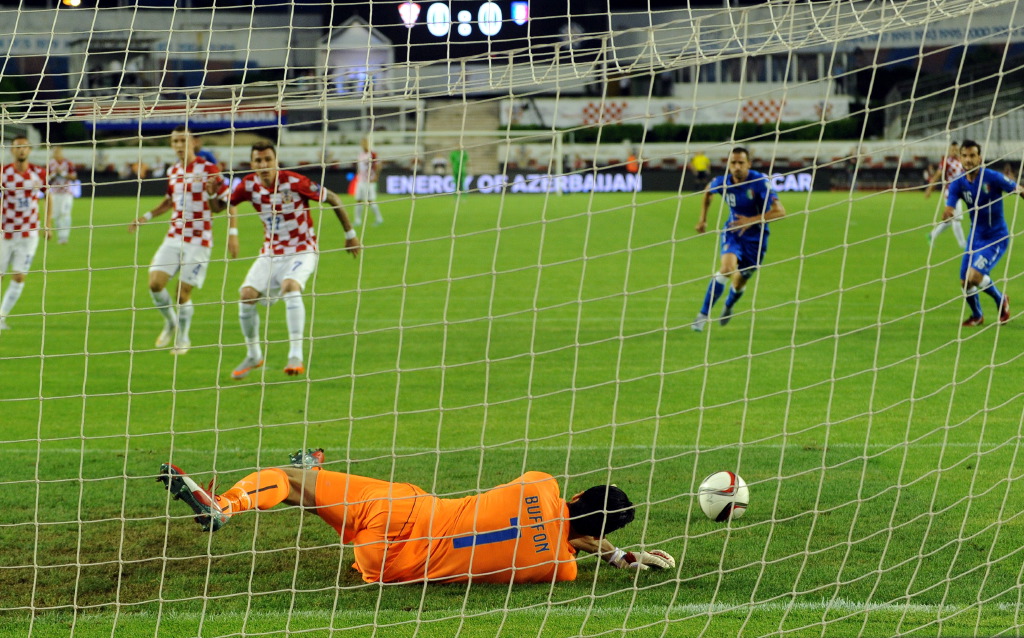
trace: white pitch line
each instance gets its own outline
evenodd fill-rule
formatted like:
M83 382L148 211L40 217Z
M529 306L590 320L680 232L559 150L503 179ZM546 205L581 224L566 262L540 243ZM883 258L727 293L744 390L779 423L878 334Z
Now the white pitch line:
M648 616L667 616L677 621L682 617L698 617L710 615L735 614L747 615L752 612L777 612L791 610L819 612L834 611L850 614L861 612L902 614L906 613L925 614L937 617L954 615L969 609L977 609L978 604L971 605L899 603L877 603L838 599L832 600L794 602L685 604L668 606L647 605L607 607L596 599L593 606L569 605L534 606L522 609L509 609L503 610L455 607L445 610L433 610L425 612L410 611L404 613L434 620L441 618L459 618L469 616L609 616L624 617L628 614ZM309 619L352 618L374 619L378 615L370 611L345 610L327 611L308 611L276 612L211 612L204 615L184 612L164 612L159 615L165 620L204 618L208 621L254 618L278 618L289 617ZM111 622L110 612L101 614L80 614L75 624ZM1011 603L986 603L981 606L982 612L1016 612L1017 606ZM145 611L121 611L117 616L122 620L157 618L157 612ZM54 618L70 618L71 614L60 612ZM388 616L399 612L387 610L379 615Z

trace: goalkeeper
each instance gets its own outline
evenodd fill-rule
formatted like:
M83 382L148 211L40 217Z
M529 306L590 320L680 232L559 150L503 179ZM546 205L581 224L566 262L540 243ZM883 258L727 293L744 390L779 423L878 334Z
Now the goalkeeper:
M523 583L574 580L577 574L576 551L596 552L608 563L619 568L651 569L674 568L675 560L661 550L626 552L615 547L603 537L633 521L635 507L617 486L595 486L564 501L560 496L558 482L549 474L531 471L508 483L473 496L461 498L438 498L409 483L397 483L320 469L323 450L292 456L293 467L264 469L249 475L218 496L211 494L173 464L162 464L159 477L173 496L191 506L202 529L217 531L236 514L253 509L265 510L282 503L310 509L338 531L344 543L354 547L355 567L366 582L404 583L421 581Z

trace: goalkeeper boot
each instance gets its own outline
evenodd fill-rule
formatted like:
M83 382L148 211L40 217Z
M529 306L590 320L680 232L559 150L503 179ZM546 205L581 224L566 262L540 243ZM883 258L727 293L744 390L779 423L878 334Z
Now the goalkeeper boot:
M306 469L321 469L324 461L324 452L323 448L317 448L316 450L312 449L308 449L305 453L300 449L294 454L290 456L290 462L293 467Z
M1011 316L1010 313L1009 301L1008 296L1004 294L1003 297L1002 302L1000 305L1000 314L999 321L1004 324L1008 322Z
M166 487L175 499L184 501L196 514L195 519L202 527L204 531L217 531L227 523L228 517L217 504L213 494L198 484L179 468L169 463L161 464L158 481L165 483Z
M305 371L304 368L302 359L297 357L290 357L284 371L286 375L293 376L301 375Z
M699 313L696 318L691 325L692 330L696 332L702 332L708 320L708 316L702 313Z
M265 360L250 356L247 356L232 372L232 378L238 380L244 379L250 372L263 366Z

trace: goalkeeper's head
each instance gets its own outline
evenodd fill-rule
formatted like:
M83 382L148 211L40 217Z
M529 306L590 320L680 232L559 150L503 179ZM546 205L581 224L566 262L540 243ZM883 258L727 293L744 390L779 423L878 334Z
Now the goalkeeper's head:
M635 519L634 506L624 491L614 485L592 487L574 496L568 503L571 530L577 534L599 538L624 527Z

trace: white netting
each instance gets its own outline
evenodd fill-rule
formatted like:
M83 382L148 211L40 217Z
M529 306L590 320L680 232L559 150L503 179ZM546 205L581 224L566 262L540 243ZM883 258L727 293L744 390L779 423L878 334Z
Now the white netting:
M32 248L12 221L43 191L23 163L4 179L5 237L0 309L0 471L0 624L16 635L615 635L1013 635L1020 632L1021 425L1020 334L982 294L986 324L962 328L961 254L951 236L930 233L946 199L922 188L952 139L975 139L988 166L1019 182L1023 136L1024 16L1015 1L779 2L728 8L619 8L572 2L277 3L269 2L88 3L0 10L4 165L31 144L30 163L46 166L59 147L78 175L50 172L75 195L69 218L53 199L55 237ZM313 510L286 505L240 514L211 536L154 480L169 461L221 493L256 471L285 465L296 450L323 446L327 470L416 485L445 499L474 496L532 470L552 474L564 498L595 484L619 484L637 505L636 520L608 539L628 551L664 549L678 564L665 572L620 570L581 554L574 582L386 586L365 583L351 567L356 555ZM128 234L128 223L159 206L177 159L172 130L184 124L199 136L232 187L252 171L253 143L273 141L281 168L295 171L292 188L338 192L365 251L353 261L330 203L310 204L320 259L299 297L245 311L238 297L262 244L262 223L291 224L242 202L238 208L240 254L230 254L227 215L213 216L209 264L188 305L174 294L191 261L165 287L174 317L194 311L187 355L154 344L163 322L150 262L167 232L168 212ZM720 196L711 200L707 234L694 233L707 180L724 174L733 147L745 146L786 207L762 263L725 326L719 320L729 283L699 335L690 329L720 262L719 233L729 212ZM745 517L723 524L707 520L696 501L700 480L719 469L742 474L752 493ZM515 521L503 527L474 526L473 552L512 554L510 539L550 533ZM1013 293L1022 268L1010 248L990 275L1000 291ZM248 329L265 365L246 369ZM1002 201L1013 240L1017 198ZM288 206L279 190L266 193L266 206Z

